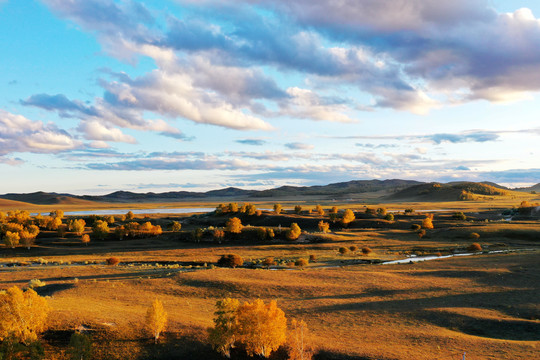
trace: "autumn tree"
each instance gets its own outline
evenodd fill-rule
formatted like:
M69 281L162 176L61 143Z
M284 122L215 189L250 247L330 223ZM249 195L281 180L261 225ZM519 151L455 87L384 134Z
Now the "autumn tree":
M277 350L286 340L287 321L284 312L278 308L275 300L270 301L267 305L262 300L258 299L251 303L246 302L239 306L237 310L237 333L238 341L243 344L249 356L257 355L265 357L269 357L272 351Z
M246 206L246 214L250 216L255 215L257 213L257 209L256 209L255 205L248 203Z
M90 236L88 234L84 234L81 238L81 242L85 244L85 246L86 244L87 246L90 241Z
M297 223L292 223L289 229L286 233L286 238L289 240L297 240L301 233L301 230Z
M73 219L68 222L68 227L69 231L73 232L80 236L82 235L85 229L86 223L83 219Z
M7 216L7 222L11 222L21 224L21 225L25 225L29 223L30 218L30 214L28 211L24 210L14 210L12 211L8 211Z
M241 266L243 265L243 261L242 257L236 254L229 254L225 255L222 255L218 261L218 263L217 261L218 266L229 267L236 268L237 266Z
M433 214L428 214L422 222L422 228L425 229L433 229L434 227L432 222L433 218Z
M20 236L18 232L16 232L6 231L6 232L3 239L5 245L9 247L14 248L18 245L20 240Z
M28 344L36 340L39 333L45 330L47 316L50 310L46 299L38 295L34 290L30 289L23 292L19 287L12 287L0 293L0 332L0 341L10 336L14 336L21 343Z
M214 240L218 241L219 242L223 240L225 234L223 230L219 229L214 229L213 232L213 236Z
M164 330L166 326L167 320L167 314L164 309L162 302L157 299L152 302L152 304L147 311L146 315L146 319L145 326L147 331L153 338L156 344L160 335Z
M294 208L294 210L296 214L300 214L302 210L302 207L300 205L296 205Z
M288 360L312 360L312 353L309 349L308 342L307 344L308 331L307 324L302 320L298 321L294 319L291 322L290 329L288 333L288 339L287 343L289 350L289 356Z
M39 227L35 225L29 225L21 231L19 232L20 240L23 245L29 249L34 242L36 238L39 233Z
M56 209L58 210L51 211L49 215L50 216L54 218L58 218L62 219L64 216L64 211L62 210Z
M133 218L135 217L133 212L132 211L128 211L125 216L125 218L127 221L135 219Z
M333 206L330 211L330 213L335 214L339 213L338 212L338 208L335 206Z
M236 342L237 320L237 310L240 305L239 301L236 299L226 298L216 302L216 310L214 313L214 327L208 329L209 341L214 349L228 358L230 358L230 351Z
M325 214L325 212L321 205L316 205L315 210L319 216L324 216Z
M327 233L329 230L329 223L325 222L321 220L320 222L319 220L318 227L319 231L323 233Z
M109 229L107 222L100 220L96 220L98 221L95 221L92 227L92 231L93 237L94 237L98 239L103 239L108 235L110 230Z
M281 213L282 209L282 208L281 204L277 203L273 205L273 209L275 214L278 215Z
M233 217L228 220L226 224L226 231L230 232L231 233L237 234L241 233L243 226L240 219L236 217Z
M387 213L387 209L383 207L381 207L376 210L378 215L382 217L384 217Z
M355 216L353 211L349 209L347 209L343 214L342 219L341 217L341 222L343 226L348 226L349 223L355 220Z
M236 203L229 203L228 206L227 211L230 212L238 212L238 204Z
M390 213L389 213L387 214L386 214L384 218L386 219L384 220L390 221L394 221L394 215Z
M62 218L60 217L53 217L47 216L49 217L45 217L46 223L45 227L49 230L57 230L62 224Z
M177 221L173 221L171 225L171 231L175 232L179 232L180 231L182 227L181 223Z

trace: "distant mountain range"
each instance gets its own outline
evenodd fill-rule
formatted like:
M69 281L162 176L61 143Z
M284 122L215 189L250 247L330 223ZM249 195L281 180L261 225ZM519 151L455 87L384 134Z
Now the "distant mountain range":
M511 190L495 183L485 182L480 183L468 182L453 182L444 184L434 183L428 183L410 180L390 179L392 180L358 180L337 183L321 186L284 186L272 189L262 190L245 190L233 187L203 192L177 191L158 193L151 192L143 193L138 193L126 191L119 191L100 196L63 194L42 192L26 193L20 194L12 193L0 195L0 199L4 199L42 205L51 204L82 204L90 202L132 203L141 202L168 202L183 201L191 199L210 200L260 200L267 198L277 198L281 199L310 196L318 196L336 199L350 198L357 194L373 193L380 192L379 197L388 200L401 200L446 201L459 200L460 194L464 191L482 195L499 195ZM512 190L525 192L540 191L540 183L531 187Z

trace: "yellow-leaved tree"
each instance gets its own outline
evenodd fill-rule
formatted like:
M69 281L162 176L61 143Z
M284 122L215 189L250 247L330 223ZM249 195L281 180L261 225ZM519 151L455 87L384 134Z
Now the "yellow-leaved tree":
M10 336L27 345L37 339L38 334L46 329L46 320L50 309L46 299L38 295L34 290L30 289L23 292L19 287L11 287L4 292L0 293L0 341Z
M346 226L351 222L355 220L355 216L353 211L349 209L347 209L343 214L341 221L342 225Z
M240 304L238 299L226 298L221 300L217 301L214 321L214 327L208 329L209 341L214 349L228 358L230 358L230 354L231 348L233 348L236 341L237 321L237 310Z
M427 214L425 219L423 219L422 224L422 228L425 229L432 229L434 228L433 223L433 214Z
M273 209L275 214L278 215L281 213L282 209L282 208L281 204L277 203L273 205Z
M146 329L154 339L154 341L156 344L158 340L161 333L165 330L167 321L167 314L164 309L162 302L156 299L148 309L146 315L146 321L145 325Z
M296 240L301 234L301 229L298 225L297 223L292 223L289 229L286 233L286 236L288 240Z
M257 299L251 303L246 302L239 306L237 311L238 341L244 345L249 356L257 355L265 357L269 357L271 353L279 348L286 340L287 321L284 312L278 308L275 300L270 301L267 305L261 299Z
M226 227L225 228L228 232L237 234L241 233L243 226L240 219L236 217L232 217L234 218L230 218L226 223Z
M294 319L291 322L291 326L289 331L288 338L289 357L288 360L312 360L312 353L309 349L309 346L307 340L308 335L308 331L307 324L302 320L298 321Z

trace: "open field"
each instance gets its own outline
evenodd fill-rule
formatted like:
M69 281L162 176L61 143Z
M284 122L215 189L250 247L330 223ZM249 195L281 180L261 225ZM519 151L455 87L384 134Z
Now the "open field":
M288 318L304 319L308 325L316 359L460 359L465 351L468 359L534 359L540 350L540 222L534 210L527 216L515 216L512 222L502 220L501 212L515 204L515 198L490 202L416 203L384 204L390 210L443 210L434 213L433 226L421 239L411 228L411 224L421 224L426 215L416 212L408 215L396 213L393 222L365 213L365 204L339 204L341 208L357 208L356 219L346 226L331 223L329 234L320 234L316 226L320 220L329 221L328 215L286 212L277 216L266 210L259 216L240 215L246 234L216 242L207 231L198 241L190 236L196 228L222 227L233 214L209 214L199 215L155 214L135 219L161 225L165 230L171 221L181 221L181 232L164 231L160 236L120 240L112 234L105 240L93 240L86 246L71 232L61 237L54 231L42 230L32 249L0 247L0 287L26 286L31 279L39 279L47 283L37 291L48 297L52 310L49 319L49 330L42 335L48 359L64 359L70 336L79 325L92 329L95 359L222 359L207 343L206 328L211 326L216 301L227 296L243 300L276 299ZM146 310L154 298L162 300L169 315L169 328L157 346L141 331ZM294 221L305 231L296 242L278 236L273 240L257 240L251 231L260 227L273 228L279 235L279 228L287 228ZM387 265L378 263L397 259L466 254L471 242L479 242L485 251L424 262ZM235 269L215 267L220 255L238 253L247 266ZM290 266L298 258L308 259L311 254L316 260L303 267ZM278 264L267 270L259 264L267 257L273 257ZM122 262L116 266L106 266L105 258L117 256ZM453 209L465 211L467 220L453 219ZM286 359L284 353L280 350L271 356L275 359ZM363 255L361 247L369 247L373 252ZM340 255L338 248L355 249ZM258 207L271 207L272 203L260 203ZM239 351L232 358L245 358ZM471 239L471 233L478 233L479 239Z

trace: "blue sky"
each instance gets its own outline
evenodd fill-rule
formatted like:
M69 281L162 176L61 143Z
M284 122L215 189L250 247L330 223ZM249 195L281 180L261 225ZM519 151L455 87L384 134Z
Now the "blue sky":
M427 181L492 181L509 186L521 186L540 182L539 140L540 134L540 5L537 1L461 0L446 2L435 0L368 0L364 1L206 0L149 1L109 0L0 0L0 157L1 193L43 191L98 194L120 190L143 191L207 190L229 186L259 189L284 185L309 185L360 179L400 178Z

